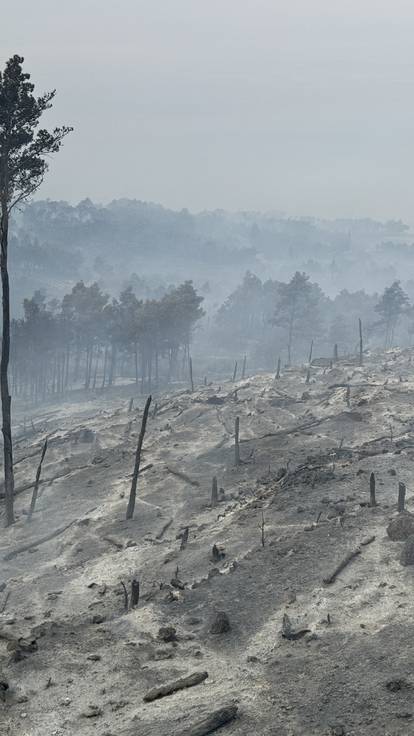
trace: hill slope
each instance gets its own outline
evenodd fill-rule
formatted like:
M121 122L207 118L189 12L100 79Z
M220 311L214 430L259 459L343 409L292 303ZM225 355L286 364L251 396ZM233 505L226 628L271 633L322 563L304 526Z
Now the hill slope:
M159 397L156 415L150 418L144 445L143 466L134 521L124 521L142 409L128 414L128 400L97 396L80 405L68 403L37 412L32 433L19 441L16 452L18 522L1 536L0 677L10 687L4 694L2 734L17 735L175 736L208 733L194 726L222 706L238 705L237 717L217 732L232 736L250 733L284 736L407 734L413 727L412 686L413 625L412 568L399 565L402 542L391 542L385 531L396 510L398 480L406 482L410 509L414 453L411 352L397 352L369 358L365 367L312 368L311 383L305 384L306 370L292 369L275 382L272 375L252 376L240 382ZM204 682L151 702L142 700L150 689L202 671L209 673ZM30 525L26 520L33 479L44 436L50 437L37 509ZM139 607L125 613L122 581L128 590L133 577L141 583ZM235 467L233 434L235 418L240 416L241 464ZM360 551L330 585L323 581L346 555ZM231 630L217 635L211 630L218 612L228 614ZM217 508L210 507L211 482L214 475L223 491ZM369 472L375 471L378 507L369 508ZM212 560L214 543L225 556ZM188 527L188 544L177 537ZM351 387L348 407L346 397L348 381Z

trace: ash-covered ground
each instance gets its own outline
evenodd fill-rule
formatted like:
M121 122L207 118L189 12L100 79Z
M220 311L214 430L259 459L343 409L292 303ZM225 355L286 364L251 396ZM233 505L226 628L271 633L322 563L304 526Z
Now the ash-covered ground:
M413 367L410 350L367 356L363 368L351 365L312 368L308 384L306 368L283 370L279 381L269 374L154 397L147 426L134 520L124 521L144 401L128 411L132 388L38 410L15 446L17 524L1 531L0 546L0 733L14 736L203 736L211 715L226 707L229 720L216 731L224 736L357 736L414 734L414 567L400 562L406 541L391 541L386 530L396 513L399 482L406 483L406 510L413 511L414 463ZM148 691L196 673L206 673L198 684L146 703ZM48 442L35 514L27 520L36 469L45 437ZM126 612L123 583L129 595L133 578L140 583L139 605ZM240 466L235 466L234 429L236 416L240 418ZM351 552L358 552L331 583L325 581ZM375 472L377 506L370 506L370 473ZM211 505L212 477L218 479L218 505Z

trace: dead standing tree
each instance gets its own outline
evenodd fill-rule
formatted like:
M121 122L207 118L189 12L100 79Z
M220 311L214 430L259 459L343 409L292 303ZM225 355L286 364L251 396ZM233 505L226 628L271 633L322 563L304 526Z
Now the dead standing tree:
M362 366L363 364L363 343L362 326L362 322L360 317L358 321L359 323L359 365Z
M275 378L275 379L279 379L280 377L281 364L281 360L279 356L278 360L276 373Z
M40 461L37 470L34 488L33 490L30 508L28 514L27 521L30 522L35 509L35 506L38 494L38 490L39 486L42 467L43 462L46 454L48 443L48 439L46 438L42 451Z
M192 359L190 356L189 361L189 374L190 380L191 392L194 393L194 389L193 372L193 368Z
M406 487L404 483L403 482L399 482L398 499L398 513L403 513L405 509L405 505Z
M314 342L312 338L309 354L308 361L309 365L313 364L312 363L313 347Z
M376 500L376 485L375 476L374 472L371 472L370 479L370 507L374 507L377 505Z
M212 482L211 503L212 508L216 507L218 503L218 487L217 478L218 477L214 476Z
M128 505L126 515L126 520L132 519L134 513L136 497L137 484L140 466L143 442L145 435L147 420L152 397L149 396L146 402L143 415L140 433L136 452L134 469Z
M14 484L11 418L11 398L9 390L8 373L10 354L10 294L8 264L8 250L9 218L13 209L34 194L40 186L48 169L47 156L59 151L64 137L70 132L71 128L66 127L56 128L51 132L39 128L40 121L44 113L52 107L55 91L50 92L38 97L33 96L34 86L30 81L30 75L23 72L22 66L24 59L16 54L6 62L4 71L0 73L0 262L2 289L2 346L0 368L0 386L1 392L6 511L6 526L14 523Z
M236 360L235 363L232 379L233 384L236 380L237 375L238 363Z
M241 463L240 454L239 435L240 421L239 417L236 417L235 422L235 465L239 467Z

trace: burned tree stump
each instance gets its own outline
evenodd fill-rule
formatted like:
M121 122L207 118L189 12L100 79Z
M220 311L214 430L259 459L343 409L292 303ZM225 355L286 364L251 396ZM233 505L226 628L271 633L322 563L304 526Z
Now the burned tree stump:
M134 469L128 505L126 515L126 520L132 519L133 517L135 506L137 485L140 466L142 449L148 417L149 410L152 398L150 395L146 402L143 415L140 433L136 452Z
M230 621L228 615L224 612L217 612L210 629L210 633L217 635L229 632L231 628Z
M191 391L193 394L194 390L193 371L192 359L190 356L189 361L189 373L190 379Z
M212 482L211 501L211 505L214 509L217 506L218 502L218 489L217 478L218 477L214 476Z
M376 487L375 476L373 472L371 472L370 479L370 507L374 507L377 505L376 502Z
M404 512L405 506L406 487L404 483L403 482L399 482L398 499L398 513L400 513Z
M233 373L232 382L235 382L236 380L238 364L238 363L236 360Z
M281 362L280 356L278 359L276 375L275 374L275 379L279 379L280 378Z
M308 362L310 366L312 362L313 348L314 341L312 339L310 347Z
M246 368L246 363L247 359L246 354L243 359L242 370L241 378L242 380L245 378Z
M126 612L128 612L129 608L129 595L126 587L123 581L121 581L121 585L123 589L124 599L124 607Z
M235 465L238 466L241 464L240 455L239 435L240 421L239 417L236 417L235 422Z
M334 352L333 356L334 358L334 362L337 362L338 360L338 346L336 343L334 346Z
M131 608L135 608L138 606L140 594L140 582L135 579L133 579L131 583Z
M180 551L183 551L186 547L188 542L189 532L189 527L186 527L183 531L179 536L180 539L181 537Z
M40 461L37 469L35 483L33 490L31 502L30 507L27 518L27 520L29 523L35 510L35 506L38 494L38 490L39 486L42 467L43 462L46 454L48 443L48 439L46 438L42 451Z
M211 558L213 562L218 562L225 558L225 554L224 547L221 545L214 544L212 550L212 554Z
M311 372L310 374L310 369L309 367L307 371L305 383L308 385L310 382L310 378Z
M265 521L263 512L262 510L261 519L260 529L261 531L261 543L263 549L265 546Z
M128 409L128 413L131 413L133 409L134 402L134 398L132 397L130 398Z
M363 343L362 326L362 322L360 318L359 319L359 365L362 366L363 364Z

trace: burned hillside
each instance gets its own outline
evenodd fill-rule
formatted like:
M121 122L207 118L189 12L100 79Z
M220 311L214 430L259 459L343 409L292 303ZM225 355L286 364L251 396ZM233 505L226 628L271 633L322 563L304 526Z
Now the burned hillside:
M15 446L16 524L3 531L1 545L0 642L3 733L158 736L211 733L307 736L409 733L412 727L413 547L414 520L412 506L414 445L412 408L412 350L366 355L363 367L352 363L282 369L278 380L273 374L247 375L243 381L212 383L154 397L149 413L133 520L124 520L144 405L128 386L37 410L20 434ZM27 519L36 471L46 436L48 441L33 518ZM239 443L235 444L235 425L239 425Z

